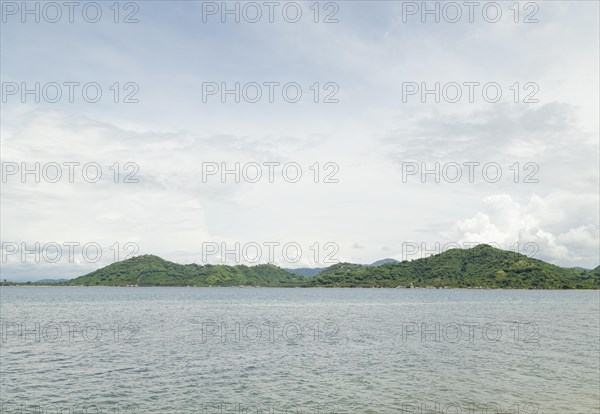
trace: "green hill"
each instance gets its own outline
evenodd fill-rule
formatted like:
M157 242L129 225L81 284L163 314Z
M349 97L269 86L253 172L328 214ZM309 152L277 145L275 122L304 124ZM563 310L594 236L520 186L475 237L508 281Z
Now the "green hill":
M337 264L325 270L311 280L311 286L339 286L384 287L410 286L419 287L466 287L548 289L576 289L600 288L600 278L597 269L590 271L556 266L518 253L497 249L487 245L479 245L471 249L452 249L437 255L411 261L384 264L378 267L359 267L349 264Z
M295 286L300 283L301 278L293 275L284 270L272 265L259 265L251 267L241 265L237 266L209 265L202 266L194 264L182 265L167 261L159 257L151 255L143 255L112 264L88 274L69 281L67 285L79 285L94 286L98 285L121 286L133 285L138 286Z
M487 245L480 245L470 249L453 249L437 255L412 261L392 262L375 267L346 263L341 263L328 267L312 278L299 276L273 265L242 266L178 264L150 255L139 256L124 261L115 263L65 283L69 285L104 286L247 286L286 287L430 287L553 289L600 289L600 267L588 271L575 268L563 268L513 252L497 249Z

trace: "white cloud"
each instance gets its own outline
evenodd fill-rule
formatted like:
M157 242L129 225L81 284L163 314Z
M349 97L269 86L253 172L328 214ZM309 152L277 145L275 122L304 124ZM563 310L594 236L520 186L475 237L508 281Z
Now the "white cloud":
M522 205L514 201L509 195L501 194L488 197L483 200L485 210L476 214L470 218L458 221L455 225L456 236L460 243L478 242L499 244L503 248L508 249L517 244L519 250L526 255L525 246L532 242L539 250L534 257L565 265L595 267L599 263L600 237L598 218L598 197L582 197L576 194L553 194L545 198L533 195L527 204ZM572 215L576 212L573 205L577 205L577 212L582 212L587 219L586 224L571 228L574 222Z
M98 82L106 87L116 81L139 83L139 104L116 104L110 99L94 104L82 102L53 104L12 101L2 106L2 162L99 162L111 178L111 164L133 162L139 165L138 184L90 183L27 184L11 181L2 185L2 240L48 241L93 240L106 244L136 240L142 252L157 254L176 261L197 262L203 240L235 242L296 241L307 251L315 243L335 242L340 247L339 260L367 263L402 251L402 242L410 240L430 243L477 239L502 243L539 242L541 257L558 264L592 266L598 265L598 80L598 2L545 2L540 5L540 24L514 24L509 16L500 23L421 24L417 18L402 24L400 2L340 2L339 24L314 24L310 18L299 24L201 24L201 3L144 2L137 25L116 25L110 21L97 24L2 24L2 81ZM201 84L206 81L296 81L305 85L303 99L297 104L201 103ZM499 82L507 99L497 105L484 102L452 104L401 103L402 83L406 81ZM203 183L201 162L266 162L299 162L307 179L297 184ZM402 182L400 163L407 162L499 162L504 172L501 182L443 183ZM77 275L97 264L24 266L3 266L3 275ZM340 85L338 104L312 104L311 84L333 81ZM540 104L513 103L509 86L516 82L537 82ZM339 184L313 184L310 166L334 161L339 167ZM526 161L536 163L538 183L514 183L509 167L518 161L522 180ZM296 265L314 266L309 257ZM352 248L358 239L362 248Z

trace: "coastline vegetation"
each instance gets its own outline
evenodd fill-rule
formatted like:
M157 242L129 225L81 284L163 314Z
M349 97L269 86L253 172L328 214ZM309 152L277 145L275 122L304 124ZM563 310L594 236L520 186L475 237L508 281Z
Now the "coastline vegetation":
M390 288L483 288L506 289L600 289L600 266L592 270L559 267L518 253L502 250L486 245L479 245L469 249L454 249L435 255L411 261L387 263L377 266L366 266L348 263L338 263L324 269L313 277L303 277L271 264L252 266L239 265L235 266L217 265L177 264L153 255L144 255L117 262L80 277L59 283L37 282L17 283L3 281L0 285L69 286L192 286L201 287L218 286L271 287L333 287Z

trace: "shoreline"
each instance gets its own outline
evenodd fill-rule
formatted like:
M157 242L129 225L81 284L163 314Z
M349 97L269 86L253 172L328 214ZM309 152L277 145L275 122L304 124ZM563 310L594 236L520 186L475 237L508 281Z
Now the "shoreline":
M505 288L483 287L386 287L373 287L351 286L192 286L188 285L174 286L159 285L153 286L149 286L129 285L125 286L117 285L70 285L25 283L0 284L0 288L5 287L44 287L91 288L198 288L211 289L215 288L224 289L376 289L399 290L490 290L497 291L501 290L528 291L596 291L600 292L600 288L574 288L570 289L546 288L525 288L509 287Z

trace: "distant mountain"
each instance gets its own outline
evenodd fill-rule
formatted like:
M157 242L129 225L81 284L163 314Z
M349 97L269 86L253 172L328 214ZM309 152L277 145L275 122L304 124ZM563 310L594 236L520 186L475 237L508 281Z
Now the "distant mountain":
M177 264L152 255L139 256L115 263L64 283L68 285L107 286L247 286L284 287L433 287L551 289L600 289L600 266L590 271L557 266L513 252L497 249L487 245L480 245L470 249L452 249L437 255L411 261L398 262L391 259L384 259L385 264L376 266L377 262L370 266L346 263L339 263L324 269L303 269L313 271L320 270L315 276L306 276L292 272L300 269L282 269L273 265L242 266Z
M306 277L311 277L316 275L325 269L326 268L294 268L290 269L283 269L290 273L301 276Z
M315 276L327 268L291 268L293 269L286 268L285 270L293 274L305 277L311 277ZM390 258L382 259L371 264L361 265L358 266L371 267L375 267L383 265L389 263L398 263L398 260Z
M387 259L382 259L375 262L366 266L375 267L380 266L389 263L398 263L399 261L395 259L389 258L385 258Z

